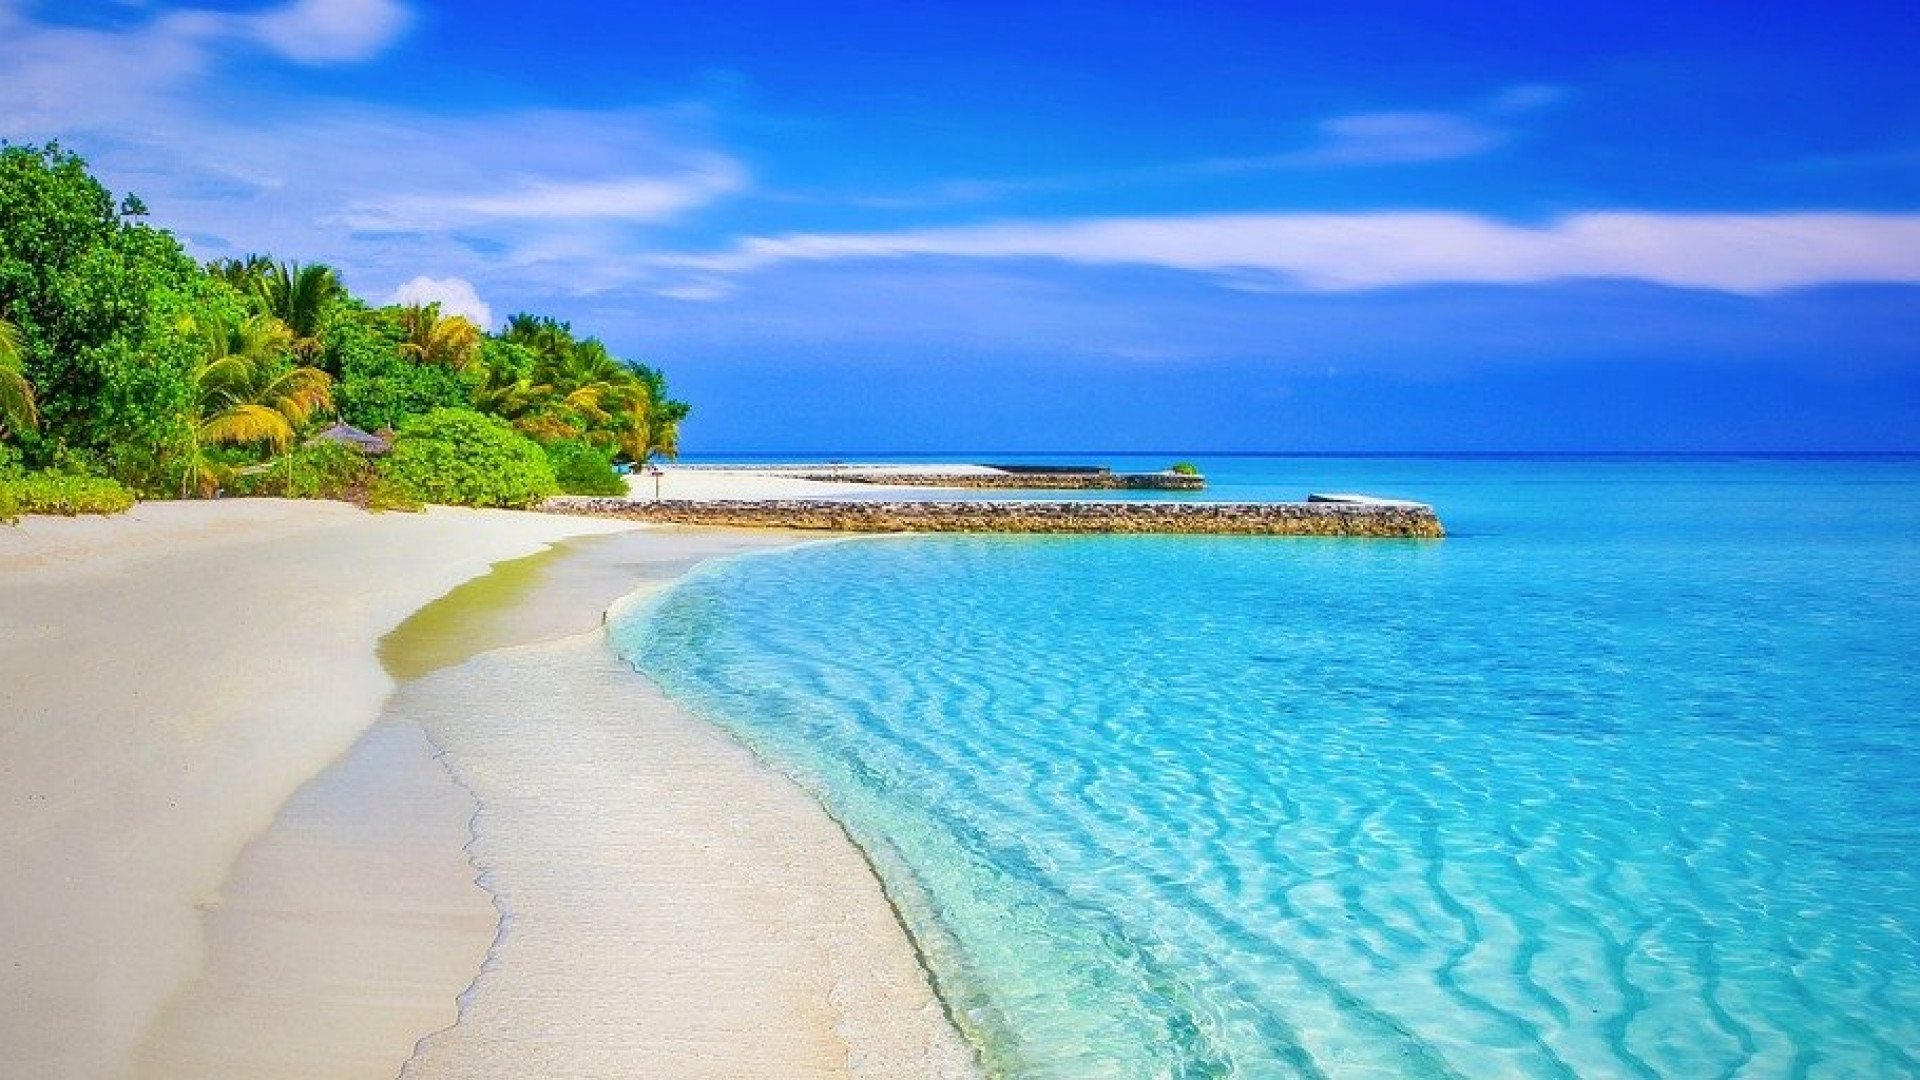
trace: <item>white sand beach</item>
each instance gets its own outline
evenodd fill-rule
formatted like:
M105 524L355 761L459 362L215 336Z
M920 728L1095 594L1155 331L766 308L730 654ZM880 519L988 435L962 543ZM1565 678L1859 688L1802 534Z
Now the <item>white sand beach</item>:
M483 578L413 620L388 643L387 669L421 677L397 696L375 649L412 612L497 563L617 525L533 514L461 511L373 515L333 503L239 502L143 505L116 519L34 520L0 532L0 851L11 877L0 897L0 1076L330 1076L649 1075L962 1075L971 1067L859 853L799 790L613 662L594 629L605 605L646 576L661 580L712 554L770 542L733 533L639 533L570 545L537 573ZM586 849L560 846L595 814L573 790L645 802L654 816L625 835L611 869L636 875L619 913L653 926L659 946L602 950L603 910L563 910L533 919ZM529 647L569 659L539 666L541 715L482 687ZM597 724L616 742L572 760L518 735L519 724ZM554 1055L605 1044L609 1030L626 1032L616 1073ZM525 1025L527 1001L590 1026L547 1030ZM579 806L565 822L529 812L546 804ZM528 914L502 934L497 902ZM488 872L490 892L475 886L473 859ZM490 800L474 833L474 794ZM428 733L454 746L441 762ZM646 757L629 770L619 751Z

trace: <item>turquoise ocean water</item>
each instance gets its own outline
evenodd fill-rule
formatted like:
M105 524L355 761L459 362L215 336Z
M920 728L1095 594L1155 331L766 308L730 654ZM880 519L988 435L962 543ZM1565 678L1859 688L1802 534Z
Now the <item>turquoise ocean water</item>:
M829 543L710 565L614 628L617 647L678 699L727 728L814 791L873 857L954 1013L993 1074L1009 1077L1920 1077L1920 461L1912 459L1232 459L1202 460L1218 498L1292 498L1310 489L1367 491L1433 501L1455 535L1438 542L1217 538L910 538Z

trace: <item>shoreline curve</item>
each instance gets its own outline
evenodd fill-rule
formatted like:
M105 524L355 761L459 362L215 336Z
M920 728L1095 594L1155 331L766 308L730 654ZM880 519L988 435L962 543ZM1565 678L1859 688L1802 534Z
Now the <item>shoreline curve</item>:
M708 553L669 576L644 581L599 604L597 625L583 633L492 649L402 687L395 700L441 750L441 762L475 801L470 848L478 883L500 916L499 929L452 1025L421 1038L403 1077L468 1077L516 1066L698 1076L744 1075L768 1067L788 1076L975 1077L979 1062L934 988L932 974L867 854L813 796L720 727L682 707L616 652L606 627L677 583L695 565L789 547L793 540L699 531L691 538L730 537L742 550ZM592 762L646 762L651 750L674 759L667 769L620 777L595 774ZM650 912L615 903L622 888L673 892ZM537 790L541 772L564 771L576 784L564 799ZM677 881L635 870L655 858L680 862ZM619 561L618 549L645 541L619 537L581 558ZM555 847L586 855L557 872L545 854ZM726 971L700 963L700 951L733 957ZM594 861L594 844L616 848L618 859ZM622 781L657 804L637 808ZM574 726L561 738L545 738L563 721ZM543 703L565 699L568 706L541 713ZM714 858L688 857L689 843Z

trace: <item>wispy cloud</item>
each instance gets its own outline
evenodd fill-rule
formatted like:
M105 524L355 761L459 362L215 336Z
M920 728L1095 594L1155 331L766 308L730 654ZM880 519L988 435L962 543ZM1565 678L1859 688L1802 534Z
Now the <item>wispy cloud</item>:
M746 173L735 161L708 153L685 163L672 173L588 181L536 180L503 190L474 193L410 194L351 204L342 217L351 227L364 230L421 228L440 229L486 221L595 220L646 223L666 221L745 187Z
M1513 142L1526 119L1556 105L1569 95L1563 87L1547 84L1517 84L1460 108L1367 111L1330 116L1311 125L1310 134L1293 147L1266 152L1222 155L1193 160L1027 177L959 179L904 194L857 197L854 203L875 208L916 209L931 206L990 202L1025 194L1178 183L1224 175L1424 164L1469 158L1491 153Z
M1833 283L1920 283L1920 213L1704 213L1596 212L1570 215L1542 225L1512 224L1473 214L1445 212L1307 213L1277 212L1090 219L1059 222L1022 222L860 234L800 234L744 240L731 251L661 260L662 264L706 274L740 274L784 263L892 259L1052 260L1082 264L1143 265L1241 278L1256 274L1306 290L1337 292L1437 283L1526 284L1578 278L1632 279L1672 287L1754 295Z
M267 251L326 261L345 269L355 287L381 292L413 277L456 278L524 292L582 292L607 287L647 230L663 227L751 186L745 168L707 143L703 111L695 107L506 110L456 113L347 101L282 89L263 93L239 82L234 64L276 58L292 64L374 62L405 34L413 16L399 0L289 0L246 12L177 9L155 12L113 29L77 28L37 17L13 0L0 0L0 131L15 139L58 139L85 154L111 187L135 190L204 257ZM296 123L260 123L261 114L298 118Z
M287 58L306 63L362 61L380 54L405 31L411 21L411 12L395 0L298 0L241 20L239 25L260 41Z
M1448 160L1481 155L1507 142L1508 132L1474 115L1440 112L1407 111L1367 113L1336 117L1321 123L1319 144L1301 150L1262 158L1239 159L1238 167L1295 168L1405 164Z
M1487 99L1456 109L1381 110L1339 115L1320 121L1316 126L1316 138L1303 147L1270 154L1214 159L1191 166L1189 171L1234 171L1279 170L1418 164L1476 157L1499 149L1516 139L1518 123L1564 101L1569 91L1551 84L1519 84L1502 89Z
M18 2L0 0L0 72L0 122L13 129L54 123L99 122L130 111L137 113L211 68L223 46L253 47L300 64L366 61L381 55L402 37L413 20L410 10L396 0L293 0L246 13L187 8L161 12L143 22L121 29L89 29L42 22L30 18Z

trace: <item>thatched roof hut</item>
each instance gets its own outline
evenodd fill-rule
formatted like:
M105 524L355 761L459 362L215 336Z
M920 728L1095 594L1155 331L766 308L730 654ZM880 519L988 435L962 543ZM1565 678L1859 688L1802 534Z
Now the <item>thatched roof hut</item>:
M336 442L352 446L366 454L374 456L388 453L392 448L391 440L367 432L344 423L337 423L315 435L309 442L309 445L322 440Z

